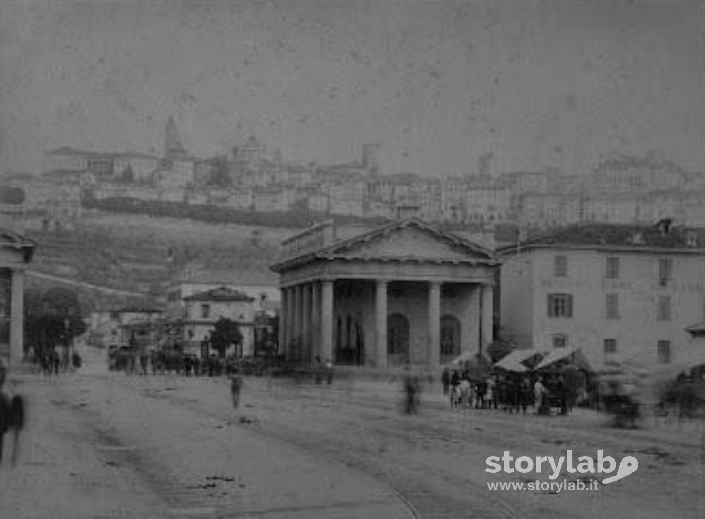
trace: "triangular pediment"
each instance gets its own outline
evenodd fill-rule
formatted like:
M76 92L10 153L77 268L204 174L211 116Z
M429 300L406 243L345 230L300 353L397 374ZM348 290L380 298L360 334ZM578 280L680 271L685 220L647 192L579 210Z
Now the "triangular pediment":
M330 247L324 254L329 257L344 258L358 258L368 260L378 259L383 260L407 260L412 259L422 261L467 261L490 262L494 260L492 253L482 247L457 236L440 231L426 224L412 220L395 225L391 225Z

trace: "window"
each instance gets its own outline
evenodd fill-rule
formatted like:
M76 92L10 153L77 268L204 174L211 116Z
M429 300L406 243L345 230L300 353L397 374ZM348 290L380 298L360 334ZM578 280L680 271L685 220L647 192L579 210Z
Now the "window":
M461 326L459 320L453 316L449 315L446 315L441 318L440 339L440 353L444 356L457 356L460 352L460 332Z
M572 313L573 299L571 294L548 294L548 317L572 317Z
M618 294L614 293L606 294L606 319L620 319L619 310L619 305Z
M565 335L554 335L552 339L554 349L555 348L565 348L567 345L567 336Z
M620 275L620 257L607 257L606 260L606 279L619 279Z
M554 277L567 277L567 257L562 255L554 256Z
M657 348L658 362L663 364L670 363L671 357L670 341L664 340L659 340L657 344Z
M210 305L208 304L202 304L200 308L201 308L201 318L202 318L206 319L210 317Z
M662 321L671 321L671 297L662 295L658 297L657 320Z
M609 355L616 354L617 352L617 343L616 339L604 339L603 344L604 353L606 356Z
M672 274L673 264L672 259L668 258L660 258L659 261L659 282L664 283L672 278Z

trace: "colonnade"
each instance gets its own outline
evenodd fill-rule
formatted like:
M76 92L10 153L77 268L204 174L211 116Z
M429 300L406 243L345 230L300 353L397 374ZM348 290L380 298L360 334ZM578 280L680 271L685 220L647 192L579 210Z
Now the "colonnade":
M288 360L298 356L297 361L312 362L317 355L322 361L333 360L334 280L319 280L282 287L279 336L279 350ZM379 368L387 368L387 342L388 286L390 280L378 279L375 283L375 325L376 349L374 353L375 365ZM429 366L439 366L440 359L441 281L430 281L428 293ZM480 296L480 336L477 341L484 347L493 340L493 286L489 284L479 284ZM293 351L295 345L299 347L299 352Z

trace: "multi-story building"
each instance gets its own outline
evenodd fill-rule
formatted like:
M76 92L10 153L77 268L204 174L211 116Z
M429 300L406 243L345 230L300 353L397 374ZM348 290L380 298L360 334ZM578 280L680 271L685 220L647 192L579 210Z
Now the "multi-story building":
M158 344L161 327L161 319L163 311L155 308L126 307L114 311L111 316L112 321L117 325L119 344L135 346L140 350L146 350L151 348L155 348Z
M159 166L159 158L150 155L134 152L97 152L80 150L65 146L50 151L45 154L44 172L89 172L102 179L111 178L122 178L126 175L130 176L129 181L144 181L149 180L151 173Z
M219 287L196 293L183 298L184 310L182 325L183 335L182 340L187 352L201 354L201 345L213 330L217 321L221 318L230 319L238 324L242 337L241 344L233 345L233 351L225 353L233 353L238 356L250 356L254 354L255 298L237 290L226 287Z
M655 226L588 224L565 227L528 241L499 249L498 253L504 260L501 271L501 326L504 334L515 341L520 347L546 349L570 346L579 347L593 364L600 366L610 354L616 353L626 358L637 358L648 364L668 363L679 358L687 348L688 340L685 328L705 319L705 230L675 227L666 219Z
M493 185L488 185L484 186L471 186L466 192L466 198L465 203L467 218L469 221L490 222L498 222L506 220L508 217L510 205L510 195L509 190L501 186Z
M467 180L459 178L447 178L442 181L440 190L441 219L448 222L459 223L467 220L466 203Z
M229 193L229 205L236 209L244 210L248 210L252 208L253 202L253 195L252 190L248 189L232 189Z
M528 225L538 227L554 227L578 222L583 220L583 198L577 194L550 192L544 193L532 192L521 195L521 202L518 208L517 219Z
M589 177L589 186L593 191L604 192L619 192L640 193L682 187L688 179L686 172L676 164L652 154L648 153L646 157L637 157L622 155L612 157L600 163Z
M255 272L238 272L234 270L208 268L196 265L188 267L178 275L168 289L166 312L171 318L183 315L185 306L184 299L192 295L221 287L232 289L246 294L254 299L256 311L268 311L278 306L280 297L275 277L269 273L263 274Z

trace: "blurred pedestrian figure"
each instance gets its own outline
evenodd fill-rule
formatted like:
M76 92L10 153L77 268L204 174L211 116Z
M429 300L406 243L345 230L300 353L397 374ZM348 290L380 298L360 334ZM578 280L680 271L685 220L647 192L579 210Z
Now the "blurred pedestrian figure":
M543 414L545 410L544 398L546 393L546 389L542 382L542 377L538 377L534 385L534 403L537 414Z
M419 384L417 379L409 370L408 366L404 369L408 371L404 375L403 385L404 383L405 403L405 410L406 414L417 414L418 412Z
M533 401L533 397L531 384L530 380L528 376L524 376L521 382L519 387L518 398L518 402L521 406L523 415L525 414L528 406L532 405ZM518 412L518 406L517 408L517 414Z
M0 362L0 465L2 462L4 447L4 437L6 433L11 432L13 440L11 462L13 466L16 464L19 452L19 442L20 432L24 425L25 419L25 413L24 400L21 396L16 394L11 398L3 391L6 377L6 368Z
M497 387L495 379L493 376L487 378L485 385L486 385L486 390L485 399L488 409L497 409Z
M460 378L458 372L454 370L450 378L450 401L451 407L457 406L460 402L460 394L458 389L460 382Z
M486 381L482 380L475 386L476 397L475 408L478 409L485 409L485 398L487 387Z
M57 375L59 374L60 365L61 361L59 353L57 352L55 348L51 351L51 365L53 369L54 374Z
M75 369L76 369L80 368L82 364L82 360L80 355L76 352L75 351L72 355L72 364Z
M317 384L321 384L322 382L322 375L323 365L320 356L316 355L315 360L315 371L314 376L316 385Z
M147 375L148 373L148 364L149 356L147 352L148 351L144 351L140 353L140 374L143 375Z
M239 406L240 395L243 383L242 377L238 373L236 369L230 377L230 389L233 406L236 410Z
M4 439L5 433L10 429L10 418L11 414L10 409L10 403L3 390L6 374L6 369L0 361L0 465L2 461L4 449Z
M568 397L566 384L563 376L559 375L555 387L558 394L560 400L561 410L561 414L564 415L568 413Z
M448 368L444 368L441 378L442 385L443 389L443 395L448 397L451 378L450 373Z
M327 379L327 383L328 385L332 384L333 378L333 364L330 358L327 358L325 364L326 373Z
M13 443L12 450L11 463L14 468L16 464L19 453L20 439L20 434L25 422L25 409L24 400L21 395L15 394L10 401L10 416L9 425L12 432Z

